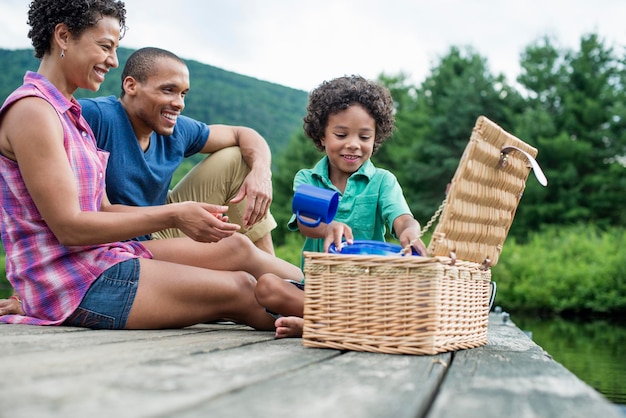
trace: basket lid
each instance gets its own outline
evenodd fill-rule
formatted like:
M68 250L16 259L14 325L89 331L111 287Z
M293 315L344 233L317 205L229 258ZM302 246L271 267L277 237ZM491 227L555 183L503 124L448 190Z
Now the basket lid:
M504 130L484 116L480 116L476 122L455 174L452 179L440 220L432 236L428 249L430 255L449 257L453 255L462 260L491 265L496 265L528 178L531 168L536 168L535 173L543 185L545 179L534 159L537 154L537 150Z

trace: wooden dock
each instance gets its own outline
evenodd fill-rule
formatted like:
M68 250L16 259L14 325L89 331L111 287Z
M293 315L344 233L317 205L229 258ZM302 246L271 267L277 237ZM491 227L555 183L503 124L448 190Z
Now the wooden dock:
M624 418L618 408L554 360L511 322L503 323L501 316L491 314L487 346L431 356L390 355L303 347L301 339L276 340L271 333L231 324L206 324L179 330L149 331L95 331L77 328L0 325L0 417L64 417L115 417L291 417L426 417L430 418L515 417L583 417Z

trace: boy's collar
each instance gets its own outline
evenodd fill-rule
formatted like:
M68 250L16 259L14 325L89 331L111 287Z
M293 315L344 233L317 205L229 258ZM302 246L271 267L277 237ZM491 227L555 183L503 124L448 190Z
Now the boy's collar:
M324 156L314 167L312 171L314 175L321 179L328 180L329 178L328 170L329 166L329 161L328 156ZM358 176L362 175L368 178L369 181L375 173L375 167L369 158L352 176Z

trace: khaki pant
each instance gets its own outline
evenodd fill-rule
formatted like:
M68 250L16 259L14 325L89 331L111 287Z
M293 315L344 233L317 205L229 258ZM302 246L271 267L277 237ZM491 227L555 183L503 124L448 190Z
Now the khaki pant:
M230 223L242 225L247 199L235 204L228 204L229 201L235 197L250 170L242 157L239 147L229 147L211 154L189 171L173 190L168 193L167 203L171 203L187 201L193 201L230 206L227 213ZM263 219L248 229L243 228L238 231L248 236L253 243L273 230L277 225L272 215L268 213ZM154 239L170 238L184 236L179 229L167 229L151 234Z

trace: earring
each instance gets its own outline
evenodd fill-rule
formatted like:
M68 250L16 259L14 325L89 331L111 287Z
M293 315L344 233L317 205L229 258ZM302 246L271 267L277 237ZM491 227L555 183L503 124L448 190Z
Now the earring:
M60 57L62 60L65 56L64 50L62 50L60 56Z

